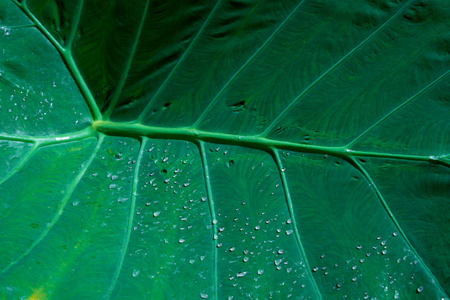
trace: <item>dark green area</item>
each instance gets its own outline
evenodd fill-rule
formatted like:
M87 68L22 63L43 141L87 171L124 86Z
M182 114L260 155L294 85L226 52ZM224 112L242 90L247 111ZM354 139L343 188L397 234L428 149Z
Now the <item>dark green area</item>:
M447 299L450 292L450 121L450 2L443 0L376 0L354 1L287 0L117 1L83 0L0 0L0 247L0 299L430 299Z

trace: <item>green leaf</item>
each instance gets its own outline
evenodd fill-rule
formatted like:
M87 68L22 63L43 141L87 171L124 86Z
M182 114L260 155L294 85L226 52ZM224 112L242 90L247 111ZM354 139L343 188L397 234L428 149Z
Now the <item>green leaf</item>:
M449 224L450 182L450 3L445 0L370 0L360 1L282 0L89 1L77 0L0 0L0 168L0 298L5 299L341 299L447 299L450 292Z

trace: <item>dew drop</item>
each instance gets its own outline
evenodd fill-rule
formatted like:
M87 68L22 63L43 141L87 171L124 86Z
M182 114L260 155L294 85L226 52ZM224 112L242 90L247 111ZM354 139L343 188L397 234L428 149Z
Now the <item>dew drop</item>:
M184 244L185 240L184 238L180 238L178 241L178 243L182 244L183 242Z
M133 268L132 275L133 277L137 277L140 273L140 270L134 269Z
M423 287L421 286L420 286L416 289L416 293L421 293L423 291Z
M236 275L236 277L240 278L245 276L247 273L248 272L244 271L242 272L238 272Z

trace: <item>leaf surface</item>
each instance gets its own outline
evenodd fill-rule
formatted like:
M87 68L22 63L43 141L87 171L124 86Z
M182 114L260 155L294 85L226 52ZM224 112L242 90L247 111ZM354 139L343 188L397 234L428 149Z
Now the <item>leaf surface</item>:
M450 57L450 6L446 0L373 1L266 0L166 1L1 0L0 5L0 145L1 152L0 200L0 296L5 299L269 299L447 299L450 291L449 266L450 134L449 77Z

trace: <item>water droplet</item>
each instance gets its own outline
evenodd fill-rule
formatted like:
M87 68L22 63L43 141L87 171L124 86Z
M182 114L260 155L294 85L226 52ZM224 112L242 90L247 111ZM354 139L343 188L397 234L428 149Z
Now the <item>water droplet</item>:
M283 254L284 250L281 249L276 252L280 255Z
M257 272L258 275L262 275L264 272L265 271L261 269L260 268Z
M245 276L247 273L248 272L244 271L242 272L238 272L236 275L236 277L240 278Z
M393 232L392 235L394 237L395 237L399 234L397 232Z
M182 244L183 242L184 244L185 240L184 238L180 238L178 241L178 243Z
M421 293L423 291L423 287L421 286L419 286L416 290L417 293Z
M161 212L159 211L153 213L153 217L158 217L159 216Z
M361 245L357 245L359 246L355 246L357 247L355 248L359 250L363 248L362 247Z
M112 177L111 175L111 180L115 180L118 179L119 176L115 175L113 175Z
M140 273L140 270L134 269L133 268L132 275L133 277L137 277Z
M208 298L208 294L204 293L200 293L200 297L203 299L207 299Z
M289 229L290 230L286 230L286 235L291 235L293 232L293 230Z
M314 267L312 270L314 272L316 272L320 269L318 267Z

